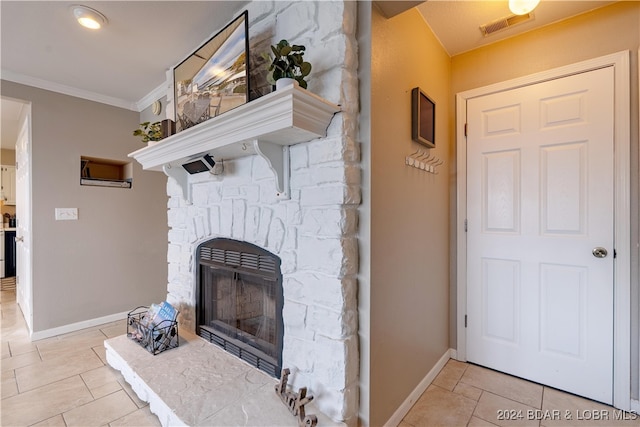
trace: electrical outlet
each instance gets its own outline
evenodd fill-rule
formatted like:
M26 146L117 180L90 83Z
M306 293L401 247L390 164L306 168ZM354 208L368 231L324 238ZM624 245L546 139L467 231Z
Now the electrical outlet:
M77 220L78 218L78 209L76 208L55 208L55 219L58 220Z

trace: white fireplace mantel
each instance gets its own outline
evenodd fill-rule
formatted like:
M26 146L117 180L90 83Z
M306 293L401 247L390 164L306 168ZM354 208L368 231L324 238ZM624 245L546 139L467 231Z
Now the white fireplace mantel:
M192 159L208 154L212 156L216 162L257 154L265 159L276 178L277 192L279 197L289 198L289 146L325 136L333 115L340 110L339 106L333 104L310 92L297 86L289 86L268 94L183 131L129 154L133 158L140 163L145 170L162 170L181 185L184 199L191 203L191 187L189 183L189 175L181 165Z

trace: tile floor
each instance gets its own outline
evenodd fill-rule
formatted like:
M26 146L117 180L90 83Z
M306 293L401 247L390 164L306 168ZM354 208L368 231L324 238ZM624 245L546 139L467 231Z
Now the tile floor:
M640 426L640 415L623 412L599 403L475 365L449 360L442 370L404 418L399 427L448 426L547 426Z
M2 372L0 414L0 426L159 426L158 420L149 410L148 405L138 399L119 373L105 363L104 339L123 334L126 328L124 320L30 343L21 312L15 301L15 291L1 291L0 298L2 360L0 364ZM450 360L403 420L399 427L526 425L551 427L556 426L640 426L640 417L624 413L607 406L477 366Z
M157 417L150 412L147 404L139 400L119 373L106 364L105 358L104 339L124 334L126 330L126 321L115 322L47 339L30 342L22 314L15 300L15 291L1 291L0 298L2 360L0 364L1 376L0 426L160 426Z

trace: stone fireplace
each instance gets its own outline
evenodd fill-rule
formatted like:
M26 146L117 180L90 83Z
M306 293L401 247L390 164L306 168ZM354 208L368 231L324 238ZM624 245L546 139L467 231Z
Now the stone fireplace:
M247 359L262 359L276 377L280 368L290 368L289 384L295 389L306 386L319 410L335 421L357 424L359 367L357 309L358 243L356 239L360 198L360 162L357 135L358 106L357 47L355 30L357 2L274 2L252 1L246 7L249 12L250 51L257 53L269 51L269 45L283 39L307 46L306 57L313 65L308 91L298 88L287 90L294 98L287 105L273 100L289 98L289 94L268 94L211 120L219 123L207 128L207 122L168 138L167 142L131 154L147 169L163 169L168 176L168 301L179 309L180 329L190 331L239 353L249 352ZM280 274L267 273L266 282L275 283L275 288L254 282L257 276L249 267L212 259L202 261L203 252L220 250L213 242L228 241L248 243L253 256L273 256ZM224 173L216 176L206 172L187 176L181 172L180 160L204 152L224 161ZM326 102L332 105L328 122L319 121L318 112ZM237 301L250 301L247 309L238 310ZM220 302L222 296L232 296L236 302ZM199 310L206 299L211 307ZM278 332L278 314L283 324ZM199 287L202 279L209 284Z

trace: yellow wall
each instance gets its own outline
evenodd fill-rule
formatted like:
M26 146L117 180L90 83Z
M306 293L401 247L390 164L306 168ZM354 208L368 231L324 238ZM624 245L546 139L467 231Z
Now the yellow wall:
M387 21L374 7L372 16L371 99L371 211L370 226L371 248L370 309L370 355L369 426L380 426L386 422L449 348L449 166L450 134L449 130L450 78L450 59L430 30L417 10L412 9ZM436 102L436 148L430 152L445 160L437 176L405 165L405 157L423 146L411 140L411 89L420 86Z

